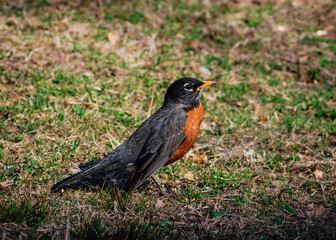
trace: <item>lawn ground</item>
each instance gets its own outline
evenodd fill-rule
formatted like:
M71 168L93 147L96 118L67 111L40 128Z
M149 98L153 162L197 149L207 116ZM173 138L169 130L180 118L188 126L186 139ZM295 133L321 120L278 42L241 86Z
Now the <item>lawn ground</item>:
M3 239L336 239L336 4L334 0L256 1L162 1L158 0L138 1L72 1L42 0L38 1L5 1L0 3L0 232ZM189 154L181 161L161 169L156 175L171 197L162 196L154 183L144 189L128 194L106 189L95 191L69 190L53 195L48 189L57 181L77 171L78 164L102 157L120 144L149 116L162 104L165 91L172 81L185 76L219 82L204 92L202 100L206 113L197 143Z

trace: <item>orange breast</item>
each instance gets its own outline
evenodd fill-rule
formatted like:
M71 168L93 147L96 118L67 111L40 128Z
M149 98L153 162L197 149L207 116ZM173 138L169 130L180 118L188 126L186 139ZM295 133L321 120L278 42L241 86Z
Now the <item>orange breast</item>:
M186 139L184 142L173 155L168 161L165 165L171 164L181 158L188 152L195 142L198 136L201 123L203 119L204 111L202 104L201 103L198 107L191 110L187 113L187 120L184 129L184 137L185 135Z

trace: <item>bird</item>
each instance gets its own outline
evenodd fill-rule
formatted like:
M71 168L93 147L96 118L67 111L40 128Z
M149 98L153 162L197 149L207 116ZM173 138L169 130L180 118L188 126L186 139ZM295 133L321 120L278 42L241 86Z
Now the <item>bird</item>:
M147 178L153 175L157 171L164 166L175 162L183 157L191 148L198 137L201 123L203 121L204 109L200 101L202 92L206 87L216 84L216 82L210 81L203 81L193 78L180 78L172 83L167 89L162 106L139 126L132 135L114 150L106 155L103 159L96 163L91 164L79 172L72 175L58 182L51 187L51 192L56 192L79 180L85 179L90 182L90 180L98 179L113 184L127 192L133 191L143 184Z

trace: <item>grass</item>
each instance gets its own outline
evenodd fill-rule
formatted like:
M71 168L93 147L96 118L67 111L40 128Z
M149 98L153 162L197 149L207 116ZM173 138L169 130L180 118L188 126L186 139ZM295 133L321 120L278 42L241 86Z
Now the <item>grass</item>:
M335 29L329 24L336 21L335 5L333 1L296 1L269 2L167 1L154 1L101 2L79 1L71 3L51 1L5 2L0 5L0 196L0 235L7 239L25 238L30 239L162 239L335 239L336 213L335 189L336 99ZM101 158L120 144L151 114L162 104L165 91L172 81L185 76L195 77L204 80L214 80L219 83L204 92L202 99L206 112L200 135L194 148L183 160L161 169L156 175L171 197L162 196L156 185L151 183L145 188L130 194L104 189L97 191L70 190L52 195L49 190L52 184L74 172L78 164Z

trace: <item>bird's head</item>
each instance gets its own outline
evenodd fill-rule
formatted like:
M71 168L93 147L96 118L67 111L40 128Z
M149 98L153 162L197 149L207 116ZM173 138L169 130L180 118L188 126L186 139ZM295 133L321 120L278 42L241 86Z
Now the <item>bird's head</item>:
M214 84L216 84L216 82L208 81L203 81L205 82L192 78L182 78L172 83L168 88L165 96L164 105L177 104L182 104L184 108L189 109L196 107L200 104L200 100L201 94L204 88L210 86Z

